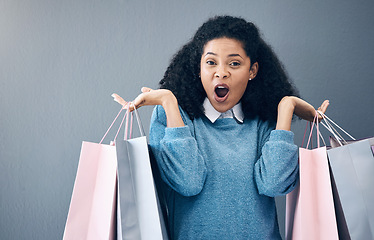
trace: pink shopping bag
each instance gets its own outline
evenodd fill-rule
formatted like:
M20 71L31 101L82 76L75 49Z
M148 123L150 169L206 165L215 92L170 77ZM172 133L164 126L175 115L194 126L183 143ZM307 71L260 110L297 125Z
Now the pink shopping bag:
M306 149L308 148L313 128L312 128L306 148L299 148L299 182L298 187L286 196L286 239L301 240L329 240L338 239L338 235L331 181L327 156L326 147L320 147L318 138L318 148L312 149ZM317 117L314 122L317 126L317 133L319 136L318 122Z
M111 145L101 144L106 135L122 111L122 108L104 136L100 143L83 142L73 191L68 215L63 238L64 240L91 239L89 240L110 239L115 239L116 235L116 216L117 164L116 147ZM118 129L116 138L118 134Z

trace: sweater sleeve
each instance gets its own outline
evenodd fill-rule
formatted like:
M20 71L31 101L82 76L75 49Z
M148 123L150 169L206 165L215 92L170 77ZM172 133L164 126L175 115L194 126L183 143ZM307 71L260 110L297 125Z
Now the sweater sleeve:
M183 119L186 125L185 127L170 128L166 127L166 117L164 109L160 106L156 106L153 112L150 129L150 139L149 144L154 154L158 164L163 181L171 187L175 191L184 196L194 196L201 192L204 185L207 173L205 162L198 150L197 143L193 135L192 123L185 115L182 109L180 109Z
M259 142L261 151L259 160L255 163L254 175L259 193L268 196L273 197L286 194L293 190L296 184L296 181L298 177L298 148L294 143L294 135L292 131L278 130L269 130L270 134L264 134L262 138Z

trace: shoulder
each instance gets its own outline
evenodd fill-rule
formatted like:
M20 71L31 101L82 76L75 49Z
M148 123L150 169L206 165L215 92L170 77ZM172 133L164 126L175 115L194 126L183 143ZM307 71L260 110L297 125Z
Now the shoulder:
M166 116L166 114L164 108L160 105L158 105L154 107L154 108L151 120L151 123L155 121L157 121L161 123L166 126L167 121ZM185 125L191 125L192 123L192 121L186 111L185 111L179 105L179 109L183 122L184 120Z

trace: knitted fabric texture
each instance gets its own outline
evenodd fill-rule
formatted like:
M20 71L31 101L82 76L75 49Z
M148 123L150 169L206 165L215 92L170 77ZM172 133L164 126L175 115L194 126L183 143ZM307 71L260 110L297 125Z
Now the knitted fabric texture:
M160 106L156 106L152 116L150 131L150 145L158 163L163 181L167 184L167 202L169 214L169 222L172 239L281 239L277 220L274 196L283 195L293 190L298 174L298 162L297 147L293 142L293 132L275 129L266 122L244 119L244 124L239 124L232 118L217 119L215 123L211 123L205 116L191 120L180 107L181 114L186 126L177 128L167 128L164 109Z

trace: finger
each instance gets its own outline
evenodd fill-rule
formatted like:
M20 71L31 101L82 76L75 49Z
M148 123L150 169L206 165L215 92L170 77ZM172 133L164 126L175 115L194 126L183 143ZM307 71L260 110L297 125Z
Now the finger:
M148 92L149 92L153 89L146 87L142 87L141 90L143 93Z
M138 108L142 106L143 106L143 104L145 101L144 97L144 93L143 93L139 95L134 99L134 100L131 105L132 107L132 111L134 107Z
M321 121L322 121L323 117L324 119L323 115L326 111L328 106L329 106L329 100L325 100L318 109L318 111L322 113L321 115L319 112L318 116L318 120Z
M118 94L114 93L111 95L114 99L114 101L115 101L123 106L126 106L127 104L127 103L122 97L121 98Z
M322 112L325 113L329 105L329 100L325 100L322 104L320 108L318 109Z
M146 87L142 87L141 89L142 93L138 95L138 96L133 102L135 107L137 108L143 106L146 101L145 97L147 93L151 92L153 89Z
M127 104L126 108L127 110L127 107L130 112L134 111L135 107L133 102L128 102L128 106Z

